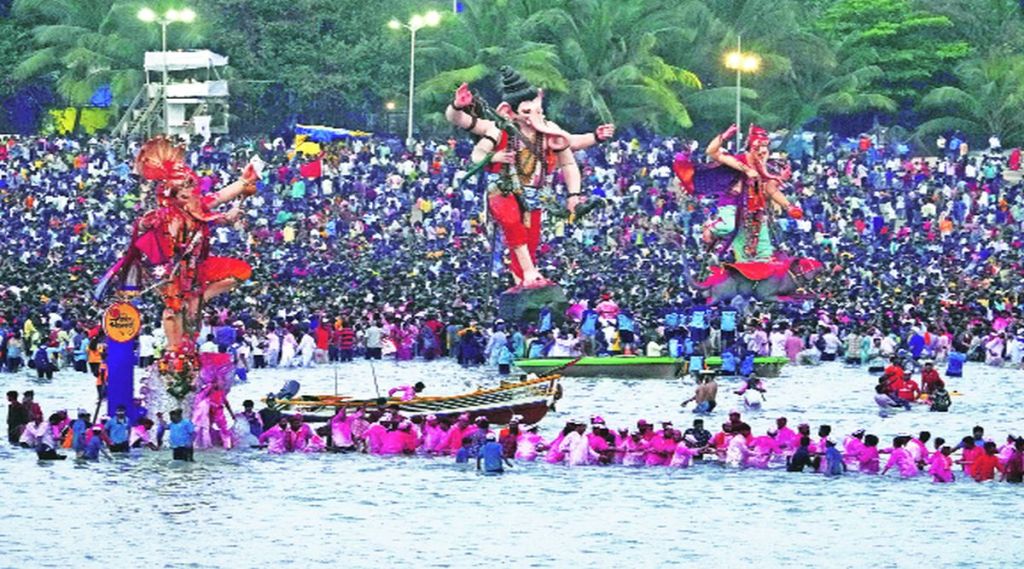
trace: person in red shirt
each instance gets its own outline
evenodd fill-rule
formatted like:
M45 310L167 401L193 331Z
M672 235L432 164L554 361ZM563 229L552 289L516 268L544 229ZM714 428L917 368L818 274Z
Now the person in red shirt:
M893 393L897 391L896 385L902 382L905 378L905 373L903 369L899 364L898 359L894 357L890 361L890 365L884 370L882 378L885 380L889 392Z
M937 370L935 370L932 360L924 360L924 367L921 373L921 384L922 392L930 395L937 387L944 385L944 383Z
M917 383L912 378L905 378L897 388L896 392L898 397L903 400L912 402L916 400L920 394L920 389Z
M994 442L990 441L984 444L983 451L976 456L972 465L969 471L970 475L978 482L981 482L995 479L995 471L1004 472L1004 467L998 462L997 451L997 447Z
M969 475L971 474L974 462L978 455L984 452L981 446L977 445L973 437L968 436L963 438L960 446L962 450L961 458L958 462L962 467L963 471Z
M313 332L316 348L314 354L314 358L317 363L326 363L330 341L330 331L326 322L322 320L319 325Z

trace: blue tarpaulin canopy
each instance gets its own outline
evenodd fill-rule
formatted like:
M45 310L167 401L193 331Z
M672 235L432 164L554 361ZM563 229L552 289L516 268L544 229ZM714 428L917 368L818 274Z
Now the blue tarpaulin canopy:
M370 137L372 133L362 131L316 125L306 125L296 124L295 131L295 135L307 135L309 139L318 142L329 142L340 139L357 138L363 138Z
M112 102L112 92L109 84L107 84L99 87L93 94L90 99L90 105L94 107L105 108L109 107Z

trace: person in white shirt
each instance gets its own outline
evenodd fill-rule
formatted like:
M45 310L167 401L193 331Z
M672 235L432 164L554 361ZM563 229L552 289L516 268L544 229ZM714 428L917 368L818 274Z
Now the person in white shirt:
M559 447L559 451L563 452L565 456L565 462L567 466L581 466L590 464L598 458L598 455L591 449L588 438L584 434L586 427L586 423L581 420L574 421L576 429L564 437Z
M278 359L281 349L281 341L272 324L266 335L266 365L272 368L278 366Z
M206 339L200 346L199 353L218 353L219 349L217 345L214 340L214 334L207 334Z
M301 358L301 367L311 367L312 365L316 350L316 342L307 329L303 334L298 346L298 348Z
M145 327L139 338L139 368L146 368L153 364L155 354L156 338L153 336L150 327Z

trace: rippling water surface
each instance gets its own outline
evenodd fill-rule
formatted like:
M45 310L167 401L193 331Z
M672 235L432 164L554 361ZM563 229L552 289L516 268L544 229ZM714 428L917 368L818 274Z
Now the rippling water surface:
M341 567L459 567L503 564L524 567L783 567L1022 567L1024 487L957 480L953 486L931 485L925 477L910 481L854 475L831 480L816 475L766 471L731 471L710 464L686 470L605 468L568 469L544 464L518 465L502 477L485 477L458 468L447 459L397 458L339 455L270 457L257 451L199 451L193 464L173 463L169 451L145 452L98 463L39 463L32 453L0 444L0 567L251 567L334 565ZM796 422L831 423L837 435L863 427L887 440L896 432L926 430L952 441L980 423L1001 443L1008 432L1024 433L1024 372L973 367L950 387L963 392L949 414L932 414L920 409L882 418L872 400L874 379L865 372L833 365L816 368L789 368L783 377L771 380L764 412L744 417L760 434L781 414ZM693 419L677 405L693 391L690 382L567 379L560 408L545 419L541 433L549 439L567 418L601 413L612 427L667 418L684 427ZM339 392L372 397L374 371L382 388L422 380L431 394L454 394L495 381L487 374L445 363L357 363L337 368ZM91 376L63 373L44 385L27 376L0 375L2 390L34 388L45 411L83 406L93 391ZM335 368L324 367L313 370L258 372L231 393L234 405L278 388L285 379L300 379L304 393L334 392ZM723 384L718 413L707 422L712 426L722 421L735 399Z

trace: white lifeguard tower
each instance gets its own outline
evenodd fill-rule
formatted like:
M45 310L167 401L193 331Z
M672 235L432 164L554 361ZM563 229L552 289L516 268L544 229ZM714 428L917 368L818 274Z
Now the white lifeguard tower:
M228 83L219 72L228 65L228 58L208 50L189 50L185 51L145 52L144 64L146 84L126 111L115 128L115 134L124 135L165 133L185 137L198 135L207 138L214 134L228 134L229 94Z

